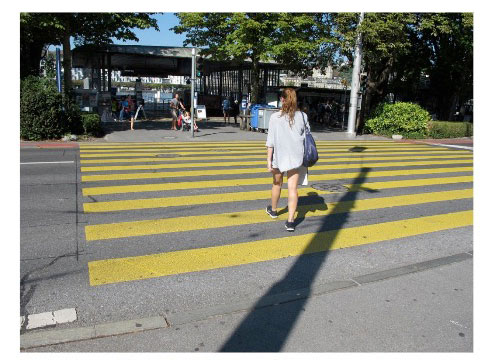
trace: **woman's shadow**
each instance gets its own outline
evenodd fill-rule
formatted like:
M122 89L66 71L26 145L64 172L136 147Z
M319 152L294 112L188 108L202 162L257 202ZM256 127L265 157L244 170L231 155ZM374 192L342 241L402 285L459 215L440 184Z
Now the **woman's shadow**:
M316 192L311 191L305 196L299 196L298 204L295 221L294 220L295 226L297 226L302 223L306 216L308 212L314 213L317 211L327 211L328 207L325 202L325 199ZM279 211L278 214L279 216L288 212L288 206Z

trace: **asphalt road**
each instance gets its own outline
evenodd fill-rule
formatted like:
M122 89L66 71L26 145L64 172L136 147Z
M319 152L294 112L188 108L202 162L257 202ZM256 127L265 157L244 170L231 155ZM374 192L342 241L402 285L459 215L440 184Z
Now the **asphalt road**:
M78 320L69 324L56 325L59 330L161 315L167 319L171 316L280 294L439 258L469 252L473 249L472 226L466 222L474 201L467 191L472 188L472 152L421 145L392 143L385 148L382 143L370 142L344 146L334 153L338 143L323 142L320 165L311 169L308 191L300 193L301 218L294 234L284 232L286 198L281 199L279 220L271 221L263 212L269 200L260 194L270 190L268 175L261 164L223 166L226 161L257 162L261 147L245 149L240 153L222 143L203 145L195 156L188 156L194 149L182 149L178 143L163 151L139 144L127 149L88 147L82 148L21 148L21 316L76 307ZM270 351L314 351L314 346L285 346L286 338L292 338L294 319L282 332L282 342ZM467 329L473 328L470 288L458 309L466 315ZM370 305L367 292L350 305L347 296L337 304L368 310ZM321 351L352 351L352 344L338 340L334 347L321 346ZM308 256L278 241L288 236L300 246L308 246ZM423 280L408 295L396 291L400 284L387 285L399 298L410 297L426 286ZM419 351L407 336L398 349L394 344L388 351ZM428 224L445 222L444 229L428 231L416 219L429 219ZM451 350L455 339L442 335L443 345L432 351ZM422 307L411 310L410 319L439 310ZM196 253L196 249L212 249L209 266ZM170 343L153 351L190 351ZM359 351L387 351L382 344L372 343ZM154 165L148 168L84 169L94 167ZM464 271L468 286L472 283L471 266L463 266L458 271ZM471 333L465 343L455 348L464 351L472 351ZM320 299L310 300L317 318L321 311ZM288 255L275 255L270 245L279 248L284 247ZM400 326L402 321L394 315L386 320ZM85 210L91 204L103 205L102 210ZM321 234L326 234L333 239L325 245ZM388 236L391 224L401 228ZM89 195L83 193L100 189L104 193ZM333 251L319 251L322 246L331 246ZM220 333L219 340L231 332L226 329ZM106 208L121 202L122 209ZM102 351L120 351L105 345ZM146 201L167 198L160 204ZM360 191L347 191L348 187L361 187ZM346 232L344 238L336 233L338 229ZM221 350L214 345L205 351ZM431 351L433 346L425 346L422 351ZM248 250L254 243L263 245ZM94 176L109 175L106 179Z

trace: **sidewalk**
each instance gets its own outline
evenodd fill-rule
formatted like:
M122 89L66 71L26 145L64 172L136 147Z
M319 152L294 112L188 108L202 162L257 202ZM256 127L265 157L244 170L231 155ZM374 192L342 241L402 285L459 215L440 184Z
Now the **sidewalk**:
M241 130L239 124L235 124L232 117L230 123L225 125L222 117L218 118L211 118L207 121L198 121L200 131L195 133L193 138L190 131L171 130L171 119L165 119L150 121L136 121L134 126L135 130L130 130L130 122L107 123L104 127L106 132L104 137L91 139L92 142L187 142L220 141L266 141L266 134L261 132ZM312 126L312 134L316 140L351 141L365 141L374 140L395 141L388 137L372 135L364 135L352 136L344 131L319 128ZM425 139L421 140L403 139L398 142L415 143L453 147L473 150L473 138L461 138L459 139ZM58 148L73 148L78 147L78 142L51 141L29 142L21 142L21 147Z
M106 124L106 131L107 135L100 139L95 140L99 142L181 142L192 141L196 142L205 141L260 141L265 142L267 134L261 132L241 130L239 124L234 124L234 120L232 117L229 124L225 126L223 118L211 118L207 121L198 121L199 131L192 136L190 131L177 131L171 130L171 120L137 121L134 125L135 130L130 130L129 123L112 123ZM385 137L371 135L351 136L344 132L336 131L325 129L312 129L312 133L317 140L392 140Z
M29 352L256 352L473 352L473 278L473 260L470 252L355 277L342 281L333 281L308 288L272 295L265 299L249 300L223 304L218 307L166 315L166 319L161 316L100 325L89 328L41 331L21 335L21 348Z

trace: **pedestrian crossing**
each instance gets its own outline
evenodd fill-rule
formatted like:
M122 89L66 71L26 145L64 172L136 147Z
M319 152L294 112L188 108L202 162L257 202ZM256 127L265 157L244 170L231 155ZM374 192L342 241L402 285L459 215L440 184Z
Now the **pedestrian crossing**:
M86 243L90 253L95 254L88 264L89 284L94 286L155 278L185 273L192 273L281 259L286 257L338 249L391 240L472 225L473 169L473 155L470 151L439 148L423 144L400 143L389 141L317 141L320 162L309 170L309 185L299 188L300 201L297 213L300 222L294 234L285 232L281 223L287 216L286 206L287 189L283 187L277 220L271 219L263 210L270 201L271 178L266 169L264 141L238 142L128 143L89 143L80 145L80 163L83 211L87 224L84 229ZM349 222L349 218L358 214L368 214L374 218L381 210L389 214L373 223ZM97 249L107 243L109 251L101 254ZM257 227L259 236L250 232Z

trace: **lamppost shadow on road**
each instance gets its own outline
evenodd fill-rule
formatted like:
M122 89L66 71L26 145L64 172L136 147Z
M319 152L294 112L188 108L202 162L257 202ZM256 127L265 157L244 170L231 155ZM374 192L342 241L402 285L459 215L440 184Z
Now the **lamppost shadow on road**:
M281 350L301 313L307 301L311 286L328 254L327 250L334 244L337 232L325 232L333 229L330 223L333 219L335 231L341 229L348 220L350 211L354 206L358 191L347 192L338 202L342 204L340 212L336 213L334 207L330 214L325 217L321 227L285 276L275 284L262 296L226 342L220 349L221 352L277 352ZM290 283L296 282L296 278L305 284L307 296L301 299L289 302L284 305L269 306L266 297L273 295L288 287ZM362 168L354 182L359 188L365 180L371 168Z

